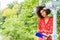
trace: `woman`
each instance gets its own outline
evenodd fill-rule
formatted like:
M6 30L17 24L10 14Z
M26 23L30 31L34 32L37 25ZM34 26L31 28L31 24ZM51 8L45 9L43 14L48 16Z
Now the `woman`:
M52 40L51 33L52 35L53 25L53 18L49 17L48 14L50 14L51 10L50 12L50 9L44 9L44 6L41 6L37 7L36 13L38 18L38 24L37 31L42 34L45 34L46 36L47 37L43 36L43 38L38 38L38 40Z

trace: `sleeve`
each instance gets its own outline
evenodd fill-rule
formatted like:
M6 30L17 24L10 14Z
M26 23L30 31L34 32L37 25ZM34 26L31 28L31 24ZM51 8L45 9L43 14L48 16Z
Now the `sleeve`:
M53 19L51 17L49 29L47 27L46 34L52 34L53 32Z
M53 29L52 25L49 30L46 30L46 34L52 34L53 30Z
M37 24L38 28L37 26L37 32L42 33L43 32L42 28L40 24L40 20L38 20L38 26Z

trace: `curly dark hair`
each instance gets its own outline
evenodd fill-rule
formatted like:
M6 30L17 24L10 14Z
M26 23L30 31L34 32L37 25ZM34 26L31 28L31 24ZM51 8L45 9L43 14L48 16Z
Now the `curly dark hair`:
M43 18L43 17L40 12L42 10L46 11L46 15L50 14L51 12L51 10L49 9L42 9L46 6L40 6L36 7L37 9L36 8L36 12L38 16L38 17Z
M40 12L45 6L37 6L36 8L36 12L38 16L38 17L42 18L43 17Z
M46 11L46 15L50 14L51 12L51 10L49 9L44 9L42 10Z

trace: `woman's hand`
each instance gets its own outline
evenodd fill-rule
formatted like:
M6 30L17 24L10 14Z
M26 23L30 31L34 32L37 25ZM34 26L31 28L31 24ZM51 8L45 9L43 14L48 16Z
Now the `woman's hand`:
M43 36L43 39L46 40L47 40L47 37Z
M51 37L51 34L48 34L47 37Z
M52 38L50 34L47 38L47 40L52 40Z
M44 38L42 39L47 40L48 37L47 34L43 33L42 34L46 35L42 37Z

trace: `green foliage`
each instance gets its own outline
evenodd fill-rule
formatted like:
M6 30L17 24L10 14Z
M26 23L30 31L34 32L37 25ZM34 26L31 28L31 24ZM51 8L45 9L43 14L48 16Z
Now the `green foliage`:
M58 33L59 35L58 40L60 40L60 10L56 13L58 13L57 16L57 25Z
M17 4L17 1L14 1L12 2L7 5L8 7L8 8L12 9L15 4Z
M18 11L16 12L15 10L18 10L16 9L20 7L21 6L17 6L13 5L15 6L11 9L9 8L4 11L6 12L3 12L2 16L3 14L6 18L4 24L2 24L2 29L0 29L1 30L0 33L3 35L10 36L10 38L9 36L10 40L34 40L35 39L36 40L35 33L36 33L37 21L36 15L31 12L33 12L33 8L35 8L38 4L38 0L29 0L31 1L26 0L23 5L21 9L19 10L20 11L18 17L17 16L15 13L17 13ZM13 9L14 11L12 11ZM12 16L13 16L13 17L12 18Z
M12 17L17 14L17 12L20 6L19 4L15 4L12 9L8 8L4 9L3 12L2 16L5 17L10 18L8 17Z

